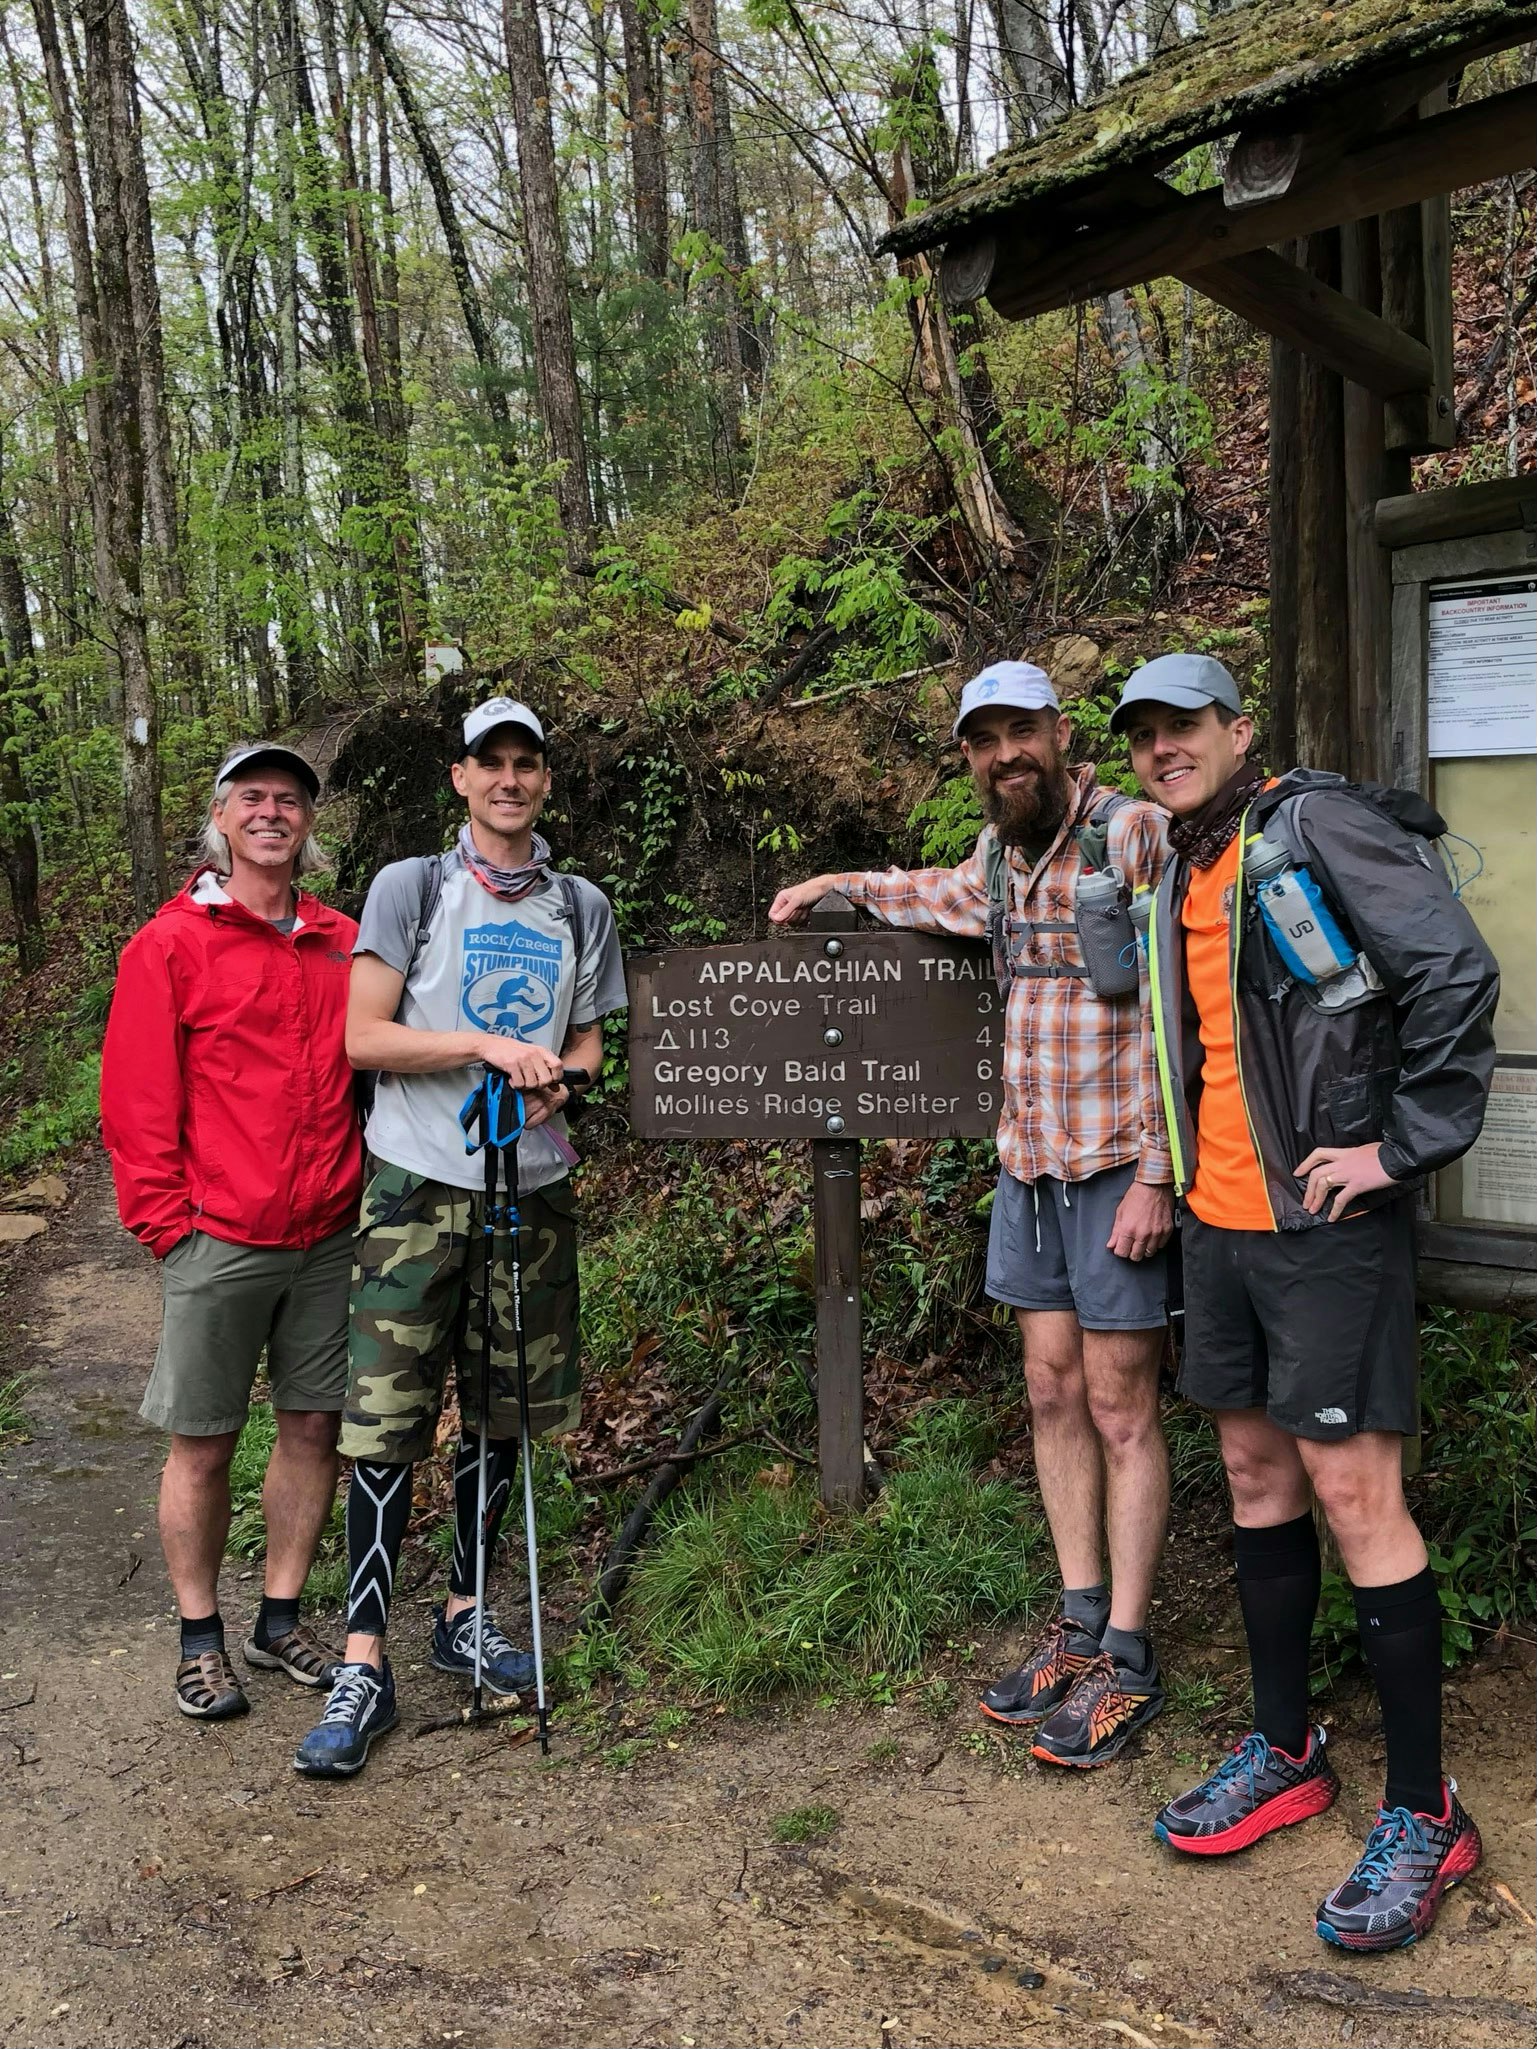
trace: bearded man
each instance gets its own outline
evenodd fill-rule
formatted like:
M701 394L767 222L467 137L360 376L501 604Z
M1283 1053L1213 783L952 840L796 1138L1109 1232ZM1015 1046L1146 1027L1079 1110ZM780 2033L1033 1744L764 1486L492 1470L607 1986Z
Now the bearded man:
M995 1720L1028 1728L1038 1759L1075 1768L1106 1764L1165 1704L1146 1620L1168 1512L1168 1462L1158 1414L1158 1377L1166 1320L1165 1246L1172 1230L1171 1162L1158 1099L1154 1055L1130 925L1123 919L1119 992L1101 993L1080 939L1079 883L1097 870L1119 878L1123 897L1157 886L1166 852L1161 811L1099 785L1093 765L1069 766L1070 724L1044 671L1023 662L996 662L964 687L955 729L988 820L973 852L958 868L823 875L778 894L769 913L773 924L797 923L824 893L835 889L888 925L992 939L1005 1004L1003 1106L997 1137L1001 1168L991 1219L986 1291L1017 1315L1032 1417L1036 1468L1064 1588L1060 1609L1017 1666L984 1692L981 1710Z

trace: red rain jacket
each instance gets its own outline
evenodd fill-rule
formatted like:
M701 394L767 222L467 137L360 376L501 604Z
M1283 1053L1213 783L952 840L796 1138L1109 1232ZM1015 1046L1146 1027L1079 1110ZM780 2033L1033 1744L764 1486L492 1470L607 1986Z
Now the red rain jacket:
M132 940L122 956L105 1038L101 1090L103 1135L112 1163L122 1223L161 1259L193 1229L232 1243L301 1249L357 1222L363 1171L352 1074L343 1043L354 922L306 893L298 896L299 929L287 936L237 903L196 902L196 876Z

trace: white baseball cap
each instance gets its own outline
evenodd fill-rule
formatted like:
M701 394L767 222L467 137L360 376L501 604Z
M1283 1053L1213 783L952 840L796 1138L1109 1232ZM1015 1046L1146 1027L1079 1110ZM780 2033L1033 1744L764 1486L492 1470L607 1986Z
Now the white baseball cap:
M486 737L499 726L510 724L524 729L534 737L542 750L548 749L541 721L526 704L503 697L496 697L482 703L465 714L463 721L464 751L474 754Z
M992 664L964 686L957 715L952 730L952 738L959 738L966 719L977 710L999 706L1028 710L1061 710L1051 680L1045 671L1029 663L1006 660Z
M217 771L214 780L215 795L222 784L234 777L241 768L264 762L285 769L299 780L314 801L318 800L321 788L319 775L312 765L293 749L273 742L238 743L227 755Z

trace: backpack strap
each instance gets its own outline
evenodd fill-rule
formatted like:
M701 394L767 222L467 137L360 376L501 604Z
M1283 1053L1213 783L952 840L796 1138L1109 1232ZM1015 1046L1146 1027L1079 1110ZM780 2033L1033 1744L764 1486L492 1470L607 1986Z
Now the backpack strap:
M555 878L560 888L573 938L574 953L573 968L574 974L579 975L589 936L586 905L576 877L557 871Z
M1134 801L1123 792L1106 791L1099 794L1074 832L1075 843L1087 869L1091 872L1103 872L1108 866L1108 842L1110 823L1116 814Z
M417 930L405 971L405 987L428 938L431 923L442 895L444 856L440 853L419 858L418 864L418 919Z

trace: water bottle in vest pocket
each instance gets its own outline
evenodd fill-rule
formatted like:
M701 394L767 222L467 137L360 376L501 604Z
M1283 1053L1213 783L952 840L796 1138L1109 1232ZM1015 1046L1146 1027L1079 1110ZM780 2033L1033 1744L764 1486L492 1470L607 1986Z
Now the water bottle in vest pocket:
M1093 871L1086 870L1077 877L1074 904L1077 933L1090 985L1096 995L1107 999L1136 993L1138 986L1137 939L1130 912L1130 893L1120 872L1112 867Z

